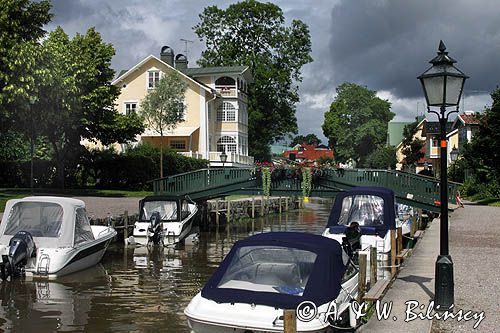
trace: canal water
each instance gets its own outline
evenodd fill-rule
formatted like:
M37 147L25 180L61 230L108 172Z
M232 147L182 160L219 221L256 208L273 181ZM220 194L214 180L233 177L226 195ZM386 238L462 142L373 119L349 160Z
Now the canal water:
M304 209L268 216L245 222L241 221L233 223L218 232L202 232L197 242L182 245L177 248L166 248L150 252L145 248L128 248L117 242L110 246L101 264L90 269L51 281L42 280L1 282L0 301L0 331L11 332L37 332L74 331L97 332L190 332L183 311L191 299L202 287L237 240L245 238L254 233L274 231L296 231L320 234L324 231L332 203L324 204L308 203Z

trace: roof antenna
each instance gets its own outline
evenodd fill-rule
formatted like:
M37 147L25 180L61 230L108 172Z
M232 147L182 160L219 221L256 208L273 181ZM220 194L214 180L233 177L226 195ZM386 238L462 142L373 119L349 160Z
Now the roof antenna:
M180 40L182 43L183 41L185 45L184 50L184 54L186 57L187 58L189 50L188 49L188 43L194 43L194 41L181 38Z

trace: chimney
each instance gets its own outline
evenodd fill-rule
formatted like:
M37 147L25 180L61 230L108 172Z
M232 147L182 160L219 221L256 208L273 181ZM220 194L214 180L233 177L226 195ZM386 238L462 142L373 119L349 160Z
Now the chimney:
M186 70L188 67L188 62L187 57L182 54L178 54L175 58L175 66L177 70L182 71Z
M163 46L160 53L160 59L164 62L168 64L173 67L174 65L174 53L173 49L168 46Z

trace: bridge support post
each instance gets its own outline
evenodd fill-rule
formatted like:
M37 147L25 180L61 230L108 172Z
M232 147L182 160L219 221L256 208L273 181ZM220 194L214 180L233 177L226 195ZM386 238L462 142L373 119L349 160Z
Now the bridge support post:
M282 204L281 195L279 198L279 214L282 214Z
M264 200L264 196L262 196L260 201L261 205L261 216L264 216L264 212L265 206L264 208L265 203Z
M289 197L286 197L285 204L285 211L288 211L289 209Z
M215 206L215 212L216 226L218 232L219 229L219 220L220 216L219 215L219 199L216 199Z
M229 223L231 218L231 201L229 200L227 200L227 213L226 215L227 223Z

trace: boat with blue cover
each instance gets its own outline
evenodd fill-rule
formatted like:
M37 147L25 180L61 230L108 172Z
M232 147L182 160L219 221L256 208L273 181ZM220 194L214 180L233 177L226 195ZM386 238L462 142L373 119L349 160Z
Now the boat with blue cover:
M184 311L193 332L241 332L282 332L284 327L283 316L283 309L297 309L297 332L326 332L331 330L333 325L348 321L349 304L357 295L358 271L342 247L337 241L318 235L293 232L273 232L254 235L236 243L204 287L191 301Z
M344 237L349 236L349 238L359 242L358 246L360 250L366 250L373 246L376 247L379 254L386 255L391 251L391 247L390 230L393 230L402 225L396 214L395 197L393 191L389 189L380 187L356 187L348 191L339 193L336 198L329 217L327 227L322 236L334 239L341 242Z

